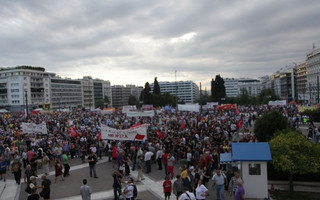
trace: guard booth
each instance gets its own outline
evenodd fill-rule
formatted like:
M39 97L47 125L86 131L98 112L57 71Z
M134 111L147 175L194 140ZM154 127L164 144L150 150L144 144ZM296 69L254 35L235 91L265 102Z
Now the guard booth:
M266 142L260 142L258 143L232 143L232 162L238 162L240 166L240 173L242 178L244 182L245 193L247 198L252 199L265 199L268 195L268 189L267 166L267 162L272 160L269 144Z

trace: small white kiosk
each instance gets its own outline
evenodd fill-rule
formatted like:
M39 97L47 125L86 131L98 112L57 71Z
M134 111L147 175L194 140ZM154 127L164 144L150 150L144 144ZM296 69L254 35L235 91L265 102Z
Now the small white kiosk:
M261 142L257 143L232 143L232 162L240 162L240 170L242 178L244 182L244 186L247 198L252 199L265 199L268 195L268 189L267 166L267 162L272 160L269 144L266 142Z

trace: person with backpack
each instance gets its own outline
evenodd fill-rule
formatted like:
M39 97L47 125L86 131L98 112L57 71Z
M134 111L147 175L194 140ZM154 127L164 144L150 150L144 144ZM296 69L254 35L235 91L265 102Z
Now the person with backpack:
M21 164L20 160L17 155L16 155L11 165L11 169L13 174L14 174L15 180L17 184L20 184L21 176L21 168L22 164Z
M126 199L127 200L134 200L134 199L137 195L137 191L136 186L134 186L133 182L133 178L129 178L129 180L127 182L126 186L123 191L124 195Z
M196 199L195 195L191 192L189 192L189 188L188 187L184 187L184 191L182 195L180 195L179 200L196 200Z
M223 172L222 173L220 169L217 169L216 172L217 173L213 175L212 180L212 187L216 186L216 195L217 199L223 200L225 199L224 197L225 185L228 185L227 180L227 178Z

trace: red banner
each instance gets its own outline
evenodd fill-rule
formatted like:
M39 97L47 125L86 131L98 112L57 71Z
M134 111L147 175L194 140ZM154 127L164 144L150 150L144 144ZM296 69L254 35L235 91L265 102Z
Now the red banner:
M76 138L77 137L77 133L74 127L72 125L68 127L70 128L68 129L69 133L70 134L72 138Z

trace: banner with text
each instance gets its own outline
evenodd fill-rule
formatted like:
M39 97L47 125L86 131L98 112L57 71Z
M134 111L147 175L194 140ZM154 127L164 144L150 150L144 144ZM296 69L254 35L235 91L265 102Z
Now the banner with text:
M33 133L38 134L47 134L47 128L45 123L40 124L30 123L22 123L21 127L22 129L22 134L29 134Z
M147 126L145 125L138 126L134 128L130 129L126 129L122 130L112 128L106 125L102 124L101 127L101 133L102 139L111 140L117 140L136 141L145 141L147 138Z
M136 111L131 111L127 112L127 117L153 117L154 115L154 111L152 110L148 111L144 111L140 112Z
M274 101L269 101L268 105L273 106L284 106L288 103L287 102L286 100L278 100Z
M200 108L199 104L197 103L195 104L178 104L178 110L181 111L195 112L199 112Z

